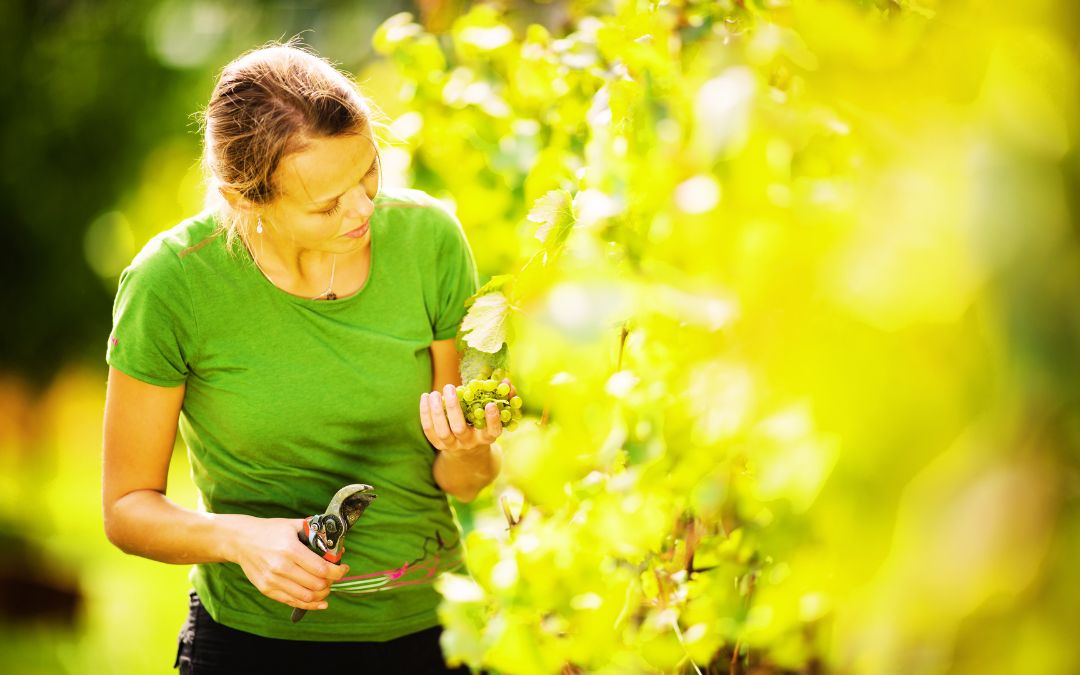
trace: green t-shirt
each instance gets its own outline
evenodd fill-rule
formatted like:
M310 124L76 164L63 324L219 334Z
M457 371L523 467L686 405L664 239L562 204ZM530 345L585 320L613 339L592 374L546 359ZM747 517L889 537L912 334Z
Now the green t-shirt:
M460 224L432 198L411 189L381 194L370 222L371 258L369 277L360 292L333 301L301 299L274 287L259 271L244 248L230 255L212 214L203 213L153 238L122 274L114 307L114 326L107 349L107 363L133 377L160 386L187 384L179 424L203 507L209 512L297 518L323 512L332 494L348 483L371 483L378 497L347 537L343 562L350 566L349 576L335 584L327 610L309 612L301 623L291 624L289 607L263 596L247 579L238 565L230 563L199 564L192 569L192 583L212 617L222 624L268 637L310 640L388 640L436 625L439 597L431 584L439 573L463 567L461 532L444 492L433 482L434 453L419 424L419 396L432 388L431 342L455 336L477 282L474 261Z

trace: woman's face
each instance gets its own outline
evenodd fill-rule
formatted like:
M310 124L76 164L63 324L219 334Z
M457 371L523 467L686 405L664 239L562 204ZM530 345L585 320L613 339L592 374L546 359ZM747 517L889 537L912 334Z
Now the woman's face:
M265 230L280 243L288 242L300 249L337 253L346 253L365 247L370 241L368 222L374 210L373 202L379 187L379 164L376 146L369 130L362 133L331 137L307 138L305 149L287 155L280 164L274 177L280 190L278 198L264 208L261 213Z

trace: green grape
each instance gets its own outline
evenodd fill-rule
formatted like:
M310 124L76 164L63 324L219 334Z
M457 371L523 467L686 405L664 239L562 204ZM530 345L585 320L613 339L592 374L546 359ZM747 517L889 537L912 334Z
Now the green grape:
M514 420L505 426L506 431L514 431L519 425L517 420Z
M486 379L491 377L493 370L490 365L485 365L481 367L479 372L476 379Z
M459 400L466 422L477 428L484 428L486 424L486 407L493 402L502 421L511 423L522 418L521 408L523 404L521 398L517 396L508 398L511 388L509 384L493 378L478 378L465 383L458 388ZM490 374L504 375L505 371L494 373Z
M501 368L497 368L492 371L490 378L495 380L500 381L506 378L507 374L505 370Z

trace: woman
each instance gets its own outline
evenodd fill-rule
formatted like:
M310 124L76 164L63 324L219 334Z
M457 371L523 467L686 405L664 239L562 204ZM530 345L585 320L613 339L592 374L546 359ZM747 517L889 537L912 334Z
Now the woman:
M350 80L319 57L288 43L252 51L225 67L206 109L204 159L219 205L153 238L121 276L107 356L110 367L105 415L104 515L108 538L123 551L168 563L193 564L190 615L181 635L177 664L188 673L363 666L367 672L442 672L434 577L463 566L459 531L445 494L468 501L495 478L500 468L498 411L490 404L484 431L467 426L452 389L460 380L454 339L476 281L473 258L460 226L434 199L412 190L379 192L380 166L369 106ZM379 496L348 537L340 567L320 558L297 540L303 517L322 512L336 490L348 483L371 483ZM204 508L197 512L179 507L165 496L167 470L178 425ZM311 610L299 624L290 621L290 607Z

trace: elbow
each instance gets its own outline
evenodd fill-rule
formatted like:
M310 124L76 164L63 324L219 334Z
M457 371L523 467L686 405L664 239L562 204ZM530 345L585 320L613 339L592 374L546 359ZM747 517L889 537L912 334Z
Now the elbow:
M117 526L115 517L111 517L107 508L104 515L104 532L107 539L111 544L123 551L124 551L123 539L121 535L121 529Z
M126 540L123 535L124 529L121 523L121 519L116 512L117 510L115 504L106 504L103 510L103 518L104 532L106 537L110 543L125 553L129 552L126 545Z
M453 491L448 491L448 493L461 503L468 503L474 501L481 490L455 490Z
M105 536L111 544L125 553L130 554L134 553L134 543L130 535L132 530L128 520L128 509L124 509L126 498L122 497L110 502L106 502L103 507L103 523Z

